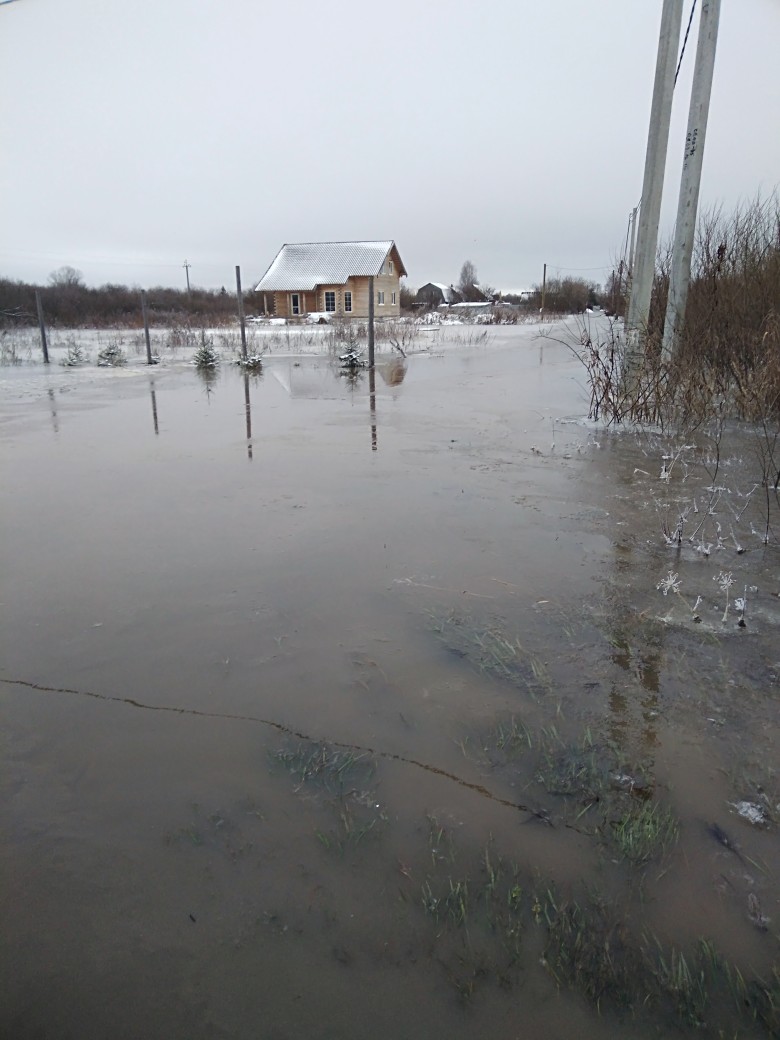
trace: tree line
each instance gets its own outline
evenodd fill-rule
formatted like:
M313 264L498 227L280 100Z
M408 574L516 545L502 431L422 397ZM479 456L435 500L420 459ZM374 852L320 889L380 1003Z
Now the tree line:
M94 288L86 286L79 271L69 267L64 267L52 272L45 286L7 279L0 279L0 323L6 327L16 324L31 324L37 321L36 290L40 295L46 323L65 328L89 325L101 327L140 326L142 322L139 288L116 284L108 284ZM165 287L155 287L147 290L147 307L153 323L169 325L185 322L204 325L228 322L237 316L237 294L224 288L217 290L193 288L189 291ZM252 312L251 293L245 296L245 303Z

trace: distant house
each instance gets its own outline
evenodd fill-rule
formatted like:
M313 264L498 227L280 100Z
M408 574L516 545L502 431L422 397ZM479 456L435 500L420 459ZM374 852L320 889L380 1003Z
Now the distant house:
M433 309L444 304L454 304L462 301L462 296L452 285L448 286L442 283L431 283L424 284L417 292L415 301L418 305Z
M493 290L485 288L474 282L473 284L463 287L462 294L462 301L470 303L487 303L494 302L498 299L498 295Z
M255 291L264 295L264 310L272 310L277 317L292 318L303 317L312 313L347 317L364 318L368 316L369 292L369 277L374 278L374 312L376 317L398 317L400 313L399 279L407 273L395 243L388 241L304 243L284 244L263 277L255 287Z

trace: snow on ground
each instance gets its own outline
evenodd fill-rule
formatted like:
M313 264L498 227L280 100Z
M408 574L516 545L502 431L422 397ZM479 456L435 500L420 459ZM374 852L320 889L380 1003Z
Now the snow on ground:
M38 328L6 329L0 336L0 391L19 400L47 393L55 376L59 390L75 389L84 384L128 378L152 371L147 365L145 339L143 329L95 329L51 330L47 333L50 365L44 365ZM396 343L407 357L440 357L446 354L534 348L543 344L546 337L576 345L580 340L580 331L573 318L566 322L536 321L515 325L485 325L457 322L434 315L424 321L405 321L377 327L376 358L378 363L400 356ZM336 325L281 324L273 320L246 329L247 353L271 366L274 361L293 358L332 359L356 346L367 356L366 339L347 343ZM152 354L159 359L160 370L191 369L193 353L204 339L215 347L224 365L237 362L242 352L239 326L192 330L177 328L152 329L150 335ZM112 348L121 351L126 363L118 367L98 367L98 354ZM77 365L67 363L79 357Z

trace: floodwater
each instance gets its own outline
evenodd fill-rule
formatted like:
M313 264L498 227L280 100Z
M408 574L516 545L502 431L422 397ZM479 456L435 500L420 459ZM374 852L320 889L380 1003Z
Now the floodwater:
M722 448L717 492L695 449L653 438L611 433L587 423L583 374L565 345L510 327L482 341L432 339L429 350L345 377L323 357L270 357L257 375L225 365L208 381L182 362L110 371L24 365L0 371L3 478L0 703L2 707L2 966L0 1033L11 1038L374 1038L778 1036L780 995L779 554L761 543L762 504L751 490L755 442L742 433ZM662 533L686 506L693 541L669 547ZM658 479L665 452L675 464L669 481Z

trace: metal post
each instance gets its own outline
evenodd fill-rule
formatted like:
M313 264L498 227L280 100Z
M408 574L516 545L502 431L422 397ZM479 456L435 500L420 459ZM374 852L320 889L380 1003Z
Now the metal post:
M49 357L48 353L46 331L42 303L40 295L40 291L36 288L35 293L36 304L40 330L44 363L49 365Z
M240 266L236 265L235 269L236 277L238 312L240 324L242 351L242 356L245 362L248 356L246 339L245 322L241 281Z
M677 348L684 321L690 278L706 132L713 77L720 12L720 0L704 0L701 7L698 42L692 87L672 257L669 291L663 337L663 359L670 362Z
M375 343L374 322L374 278L369 276L368 327L368 360L369 368L373 370L374 364Z
M661 203L668 144L669 129L682 15L683 0L664 0L662 12L642 190L636 249L636 262L633 272L631 297L627 319L628 347L626 357L627 374L635 372L641 361L648 322L654 276Z
M548 264L544 263L543 270L543 278L541 298L540 315L542 318L544 315L545 302L546 290L546 281L547 265Z
M188 298L191 292L190 287L189 273L189 269L192 265L185 259L184 264L182 265L185 270L186 276L187 290Z
M146 295L146 290L141 290L141 300L144 329L147 360L148 365L154 364L154 362L151 351L150 337L147 306Z

